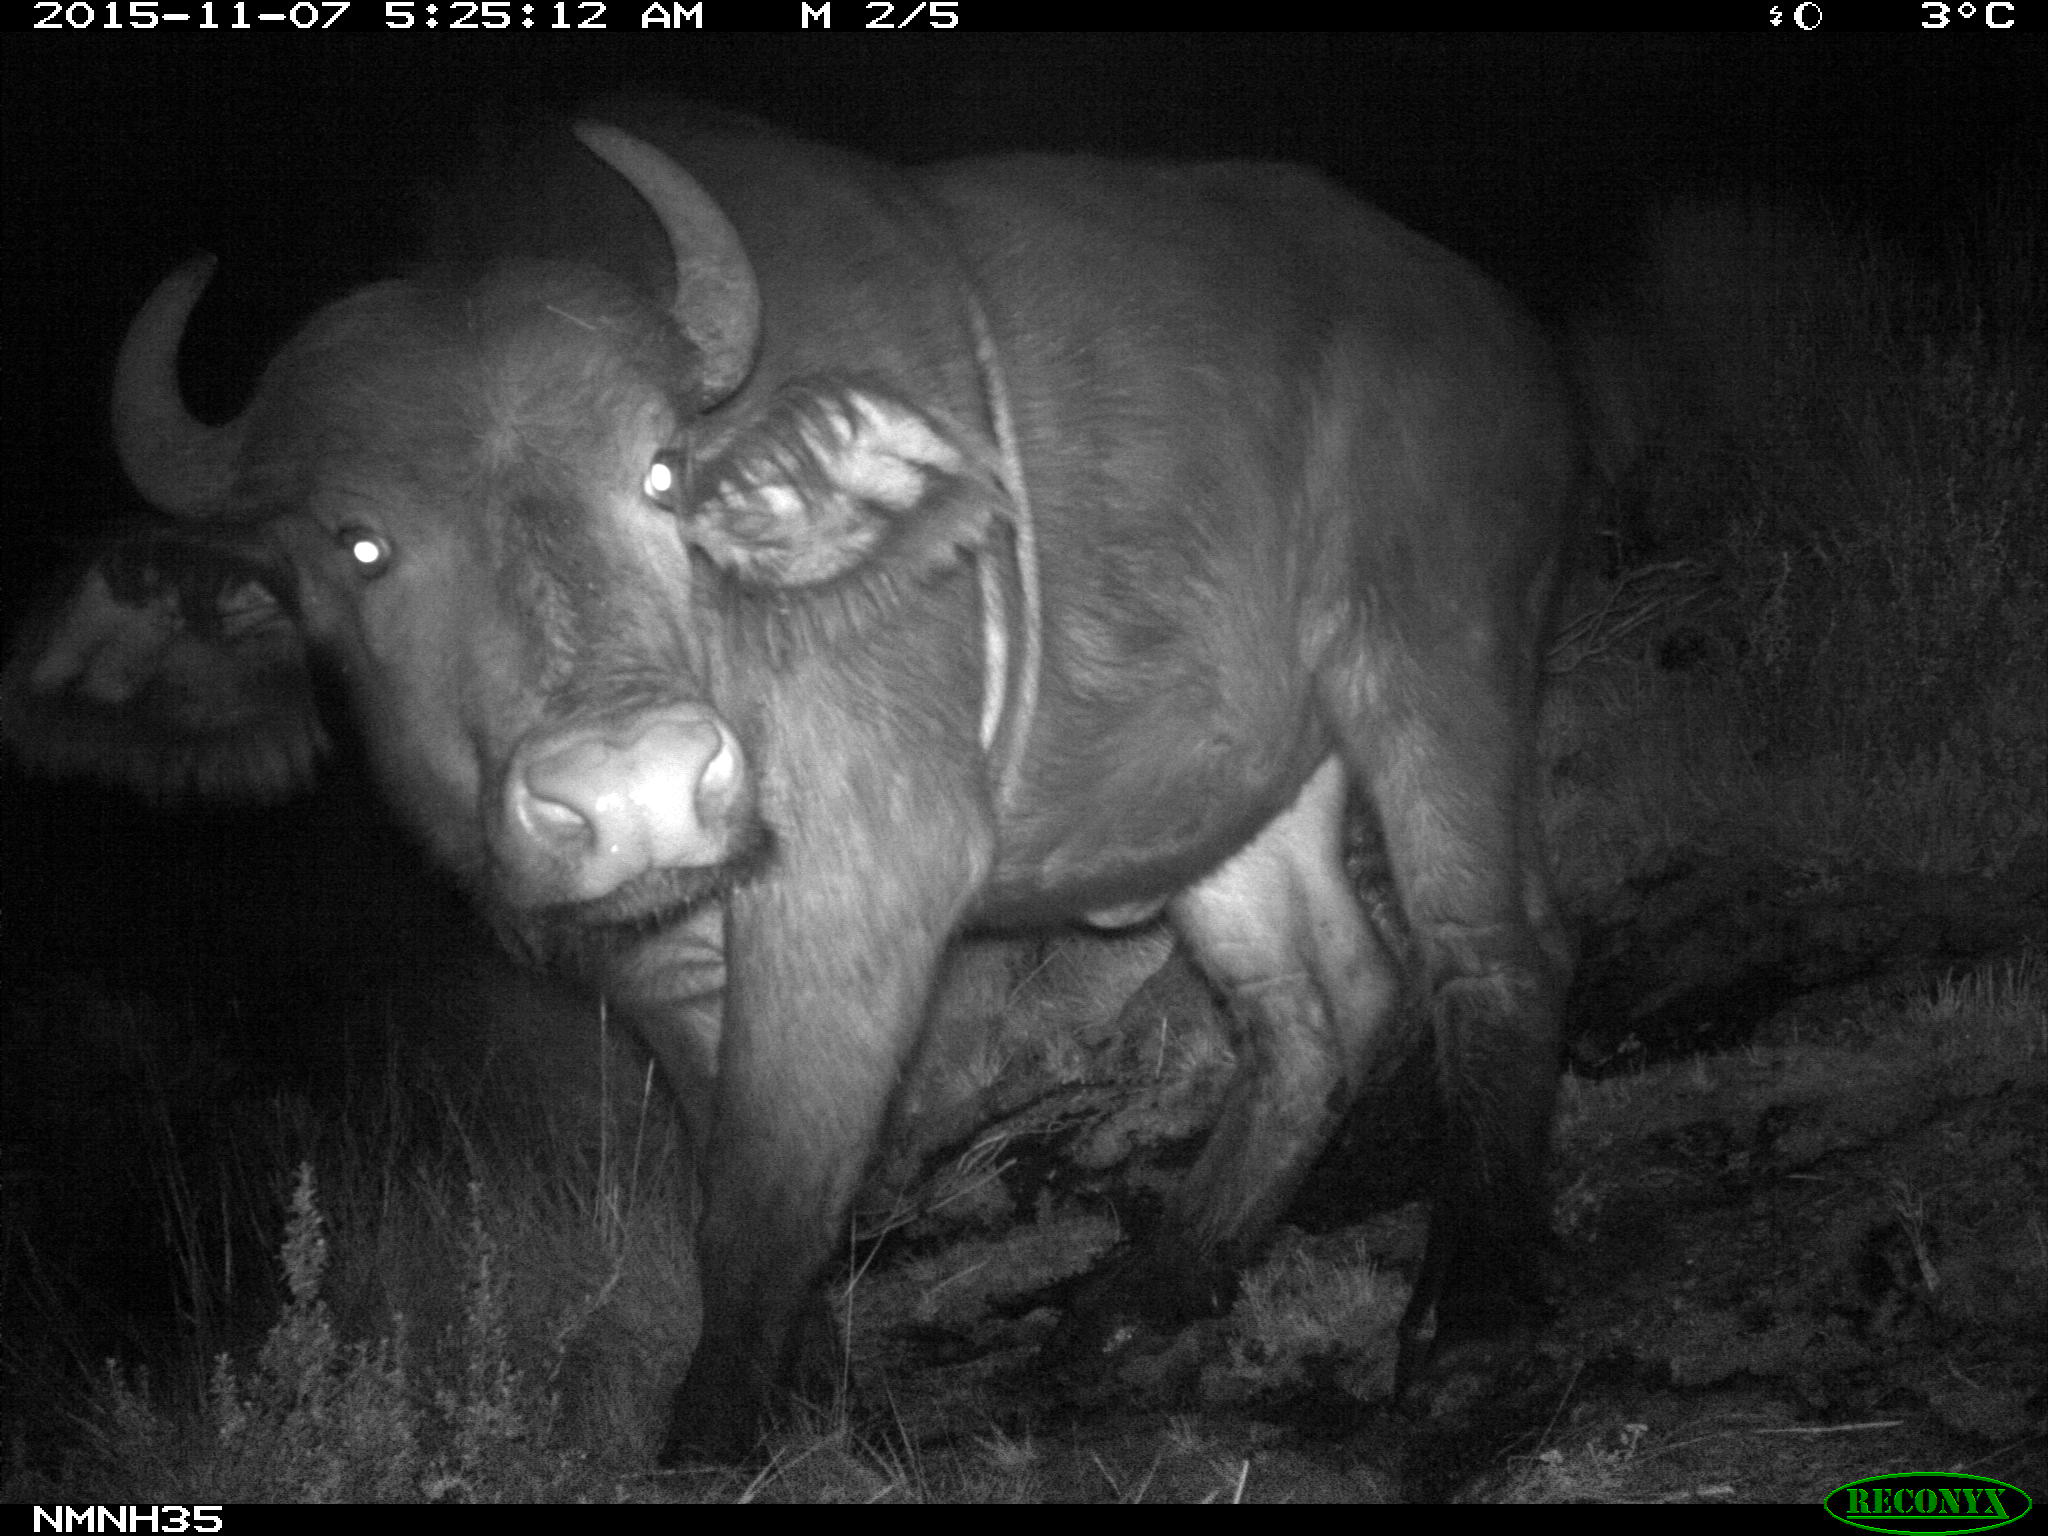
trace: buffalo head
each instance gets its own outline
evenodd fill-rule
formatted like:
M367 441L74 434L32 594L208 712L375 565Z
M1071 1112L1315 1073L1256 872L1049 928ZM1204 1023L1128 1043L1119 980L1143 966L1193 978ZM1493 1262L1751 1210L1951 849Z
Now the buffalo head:
M790 380L720 415L747 384L760 346L761 302L746 250L718 205L668 157L618 128L584 123L576 135L634 188L661 222L674 262L665 306L592 264L525 259L377 284L329 306L279 353L238 419L212 428L187 413L176 382L179 341L214 265L198 257L164 280L135 320L117 362L113 416L120 460L138 490L174 523L138 531L103 550L53 630L17 660L5 693L11 733L34 761L129 782L157 798L277 799L302 789L328 740L314 705L314 663L338 669L390 790L443 858L510 920L641 925L695 902L767 852L743 730L711 700L720 657L699 611L837 583L875 590L953 562L984 535L996 500L991 470L945 424L858 380Z

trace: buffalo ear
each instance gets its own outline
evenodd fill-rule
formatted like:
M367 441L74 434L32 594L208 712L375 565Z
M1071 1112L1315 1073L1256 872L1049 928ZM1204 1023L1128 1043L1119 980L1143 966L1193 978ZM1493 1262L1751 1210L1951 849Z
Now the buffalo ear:
M0 732L29 768L56 776L86 776L117 783L164 802L198 799L262 803L283 799L307 787L328 742L318 716L302 633L283 598L279 573L239 552L196 538L152 533L117 540L101 550L53 612L23 631L0 681Z
M749 584L777 588L817 587L859 569L915 579L955 565L962 553L984 543L1002 501L992 469L961 445L962 434L886 392L862 387L811 388L789 390L765 416L696 468L682 519L684 537L718 565Z

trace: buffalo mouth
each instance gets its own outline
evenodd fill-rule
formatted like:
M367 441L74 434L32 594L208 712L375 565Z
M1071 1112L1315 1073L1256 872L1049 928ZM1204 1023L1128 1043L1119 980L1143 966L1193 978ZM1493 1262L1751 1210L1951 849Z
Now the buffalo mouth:
M667 931L757 876L773 859L773 838L764 826L751 822L730 855L714 865L663 868L647 871L601 897L529 907L513 907L499 899L491 903L493 924L516 952L541 960L587 956Z

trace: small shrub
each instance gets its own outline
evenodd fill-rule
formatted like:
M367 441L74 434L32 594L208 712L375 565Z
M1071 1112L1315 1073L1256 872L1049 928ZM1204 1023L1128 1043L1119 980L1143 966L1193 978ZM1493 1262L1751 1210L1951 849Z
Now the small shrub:
M1574 724L1564 750L1583 795L1600 750L1627 756L1617 812L1642 863L1685 841L1759 840L1792 857L1953 870L1995 869L2048 828L2048 494L2048 356L2038 344L2041 296L2007 257L2038 239L2030 229L1986 224L1944 283L1931 281L1882 240L1817 217L1686 205L1660 226L1652 282L1637 299L1647 328L1666 342L1660 368L1639 368L1644 408L1667 425L1642 429L1639 486L1652 528L1691 551L1688 562L1640 565L1609 584L1619 594L1651 573L1691 570L1684 603L1596 602L1566 635L1564 667L1589 663L1607 682L1575 678L1564 687ZM1625 706L1602 730L1586 708L1594 687ZM1598 821L1584 806L1552 809L1552 824ZM1660 663L1681 671L1656 683Z

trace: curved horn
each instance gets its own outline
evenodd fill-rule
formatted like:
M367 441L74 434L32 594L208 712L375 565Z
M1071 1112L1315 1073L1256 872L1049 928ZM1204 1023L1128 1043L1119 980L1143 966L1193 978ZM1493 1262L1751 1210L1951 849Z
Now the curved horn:
M739 388L752 366L760 329L760 298L752 269L737 233L710 195L672 160L642 140L604 123L576 123L573 132L591 151L631 183L656 214L668 238L675 265L675 292L670 311L677 325L703 355L702 394L707 405L723 400Z
M183 330L213 271L215 258L204 254L186 262L158 285L130 326L116 363L112 405L112 424L117 455L133 486L160 511L177 516L204 516L221 505L229 488L246 417L215 429L193 418L183 406L177 375L177 358Z

